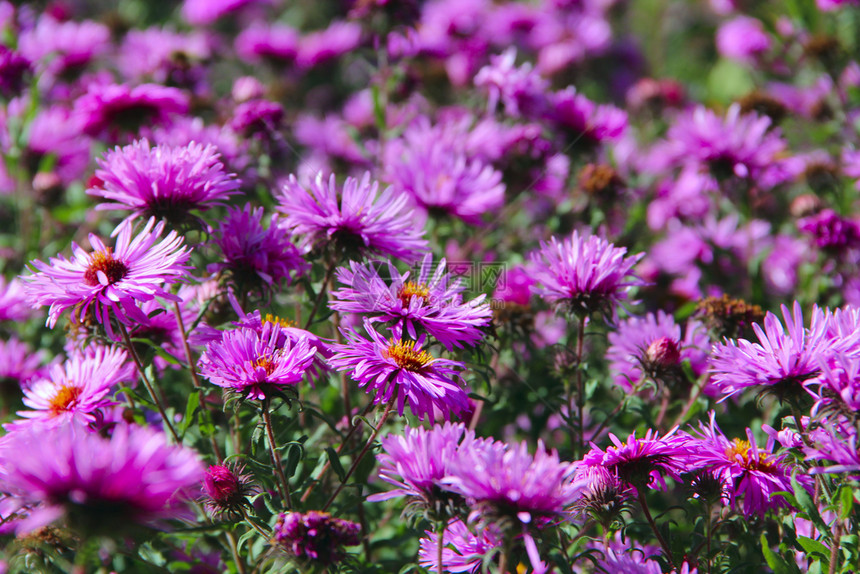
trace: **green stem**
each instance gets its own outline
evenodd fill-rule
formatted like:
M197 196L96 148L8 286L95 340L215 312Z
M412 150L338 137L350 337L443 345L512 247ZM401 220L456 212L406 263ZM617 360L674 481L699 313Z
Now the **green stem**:
M443 574L443 553L444 541L445 523L443 520L439 520L437 524L437 574Z
M646 519L659 542L670 564L675 568L674 560L668 544L660 532L649 510L642 487L641 486L637 488L639 501Z
M266 429L272 462L278 478L277 484L279 493L282 498L287 509L292 509L292 506L289 487L281 461L276 449L274 431L270 411L270 403L269 399L264 399L262 407L262 414L264 421L264 425Z

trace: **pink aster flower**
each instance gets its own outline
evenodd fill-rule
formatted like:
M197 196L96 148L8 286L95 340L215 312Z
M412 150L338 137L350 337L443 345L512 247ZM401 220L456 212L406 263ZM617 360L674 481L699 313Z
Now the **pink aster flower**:
M24 390L23 403L32 410L17 412L25 419L16 421L5 427L10 430L26 426L43 426L47 424L54 426L75 422L85 424L99 421L101 409L114 404L109 395L119 383L133 380L134 366L127 362L126 352L116 348L97 347L94 351L73 354L64 364L53 366L45 378L34 379Z
M221 262L211 264L206 268L209 273L228 271L241 292L267 292L284 283L289 284L307 271L308 265L301 255L276 215L272 215L268 229L262 225L263 207L251 208L251 204L246 204L241 210L235 207L229 208L217 232L213 235L212 242L220 248L222 255Z
M216 148L211 145L192 144L176 147L161 145L152 146L145 138L124 147L106 151L103 159L96 160L100 168L94 173L101 182L86 193L111 201L97 206L96 210L132 210L131 214L120 224L119 228L130 223L136 217L164 219L173 226L187 222L191 216L192 210L204 211L222 203L232 195L239 193L239 183L234 174L226 173Z
M765 316L764 329L756 323L752 326L759 342L755 344L745 339L731 340L714 345L710 362L713 384L726 395L722 400L751 387L763 386L780 395L799 391L803 382L817 376L820 371L819 360L831 356L840 344L828 335L829 324L823 311L816 307L813 311L813 318L809 329L804 328L802 312L799 303L795 302L791 314L786 306L781 306L785 327L776 315L769 312Z
M36 377L45 375L47 370L44 366L48 359L45 349L34 351L25 343L19 340L14 336L7 338L0 339L0 395L6 403L6 397L13 396L20 396L21 389L27 387L28 381Z
M296 341L285 336L279 323L265 322L261 332L250 328L239 328L225 332L220 340L209 343L199 362L199 372L214 384L240 394L245 398L263 400L271 397L275 392L284 390L301 382L317 353L305 337Z
M52 77L71 72L81 71L86 64L110 48L110 31L107 26L93 21L76 22L72 21L61 22L48 15L42 15L34 27L21 33L18 43L19 50L26 59L35 64L39 72L48 72Z
M306 513L293 512L279 515L274 531L273 543L300 561L309 561L326 565L336 564L345 558L343 546L354 546L360 543L360 525L346 520L334 518L326 512L310 511Z
M355 49L360 45L362 29L358 23L352 22L344 22L334 21L326 29L305 35L299 41L296 59L297 65L304 70L330 61Z
M700 428L694 432L694 439L688 443L689 449L687 456L690 461L690 469L708 469L727 486L731 507L737 509L742 498L744 516L763 515L767 510L789 507L788 502L777 493L781 491L792 492L792 468L786 461L786 455L773 455L773 444L768 444L767 448L758 446L750 429L746 429L746 440L736 438L730 441L722 432L715 421L715 413L711 411L708 425L700 423ZM798 474L797 481L808 489L812 481L808 475Z
M503 538L496 528L489 526L476 533L472 532L465 523L458 519L453 519L448 524L443 534L442 564L444 572L461 573L472 573L479 572L485 556L496 549L503 547ZM437 533L426 530L425 537L421 539L418 557L419 564L431 572L438 572L438 545L439 541Z
M418 338L418 331L422 330L435 338L449 350L466 345L474 346L484 338L481 328L488 325L492 317L492 312L483 294L468 302L463 301L462 294L465 288L459 279L452 280L446 271L446 261L442 260L431 277L432 255L428 254L412 276L409 270L401 274L389 263L390 284L385 282L374 265L350 262L348 268L340 267L336 274L338 281L346 286L331 293L333 299L328 305L334 310L351 313L367 313L373 315L371 322L394 322L399 325L413 338Z
M168 444L164 433L141 427L119 424L108 439L72 423L56 427L24 429L7 435L0 446L0 488L19 510L28 509L30 516L17 525L18 532L25 533L61 519L69 527L86 535L120 536L134 526L164 526L164 521L182 514L181 493L199 486L204 473L198 456L192 449Z
M280 23L269 24L255 22L241 31L236 38L235 43L236 51L241 58L248 61L259 61L264 59L271 62L276 62L285 64L293 62L298 52L299 34L294 28Z
M311 183L309 191L292 176L285 185L279 198L278 210L284 213L284 225L295 234L303 236L303 247L322 247L332 244L343 253L364 255L371 254L390 256L412 261L427 250L427 241L423 239L423 230L415 226L407 206L408 198L389 187L380 194L378 182L371 183L370 174L366 173L360 181L348 176L342 187L337 185L335 175L331 175L327 184L320 173Z
M238 11L247 6L255 4L271 4L273 0L185 0L183 4L181 12L186 21L195 26L203 26L215 23L220 18L228 14Z
M172 116L188 113L189 105L189 97L179 89L153 84L143 84L133 87L123 84L114 84L108 85L92 84L87 93L76 100L74 111L81 119L84 132L92 136L97 136L107 133L114 140L118 139L120 133L136 133L142 125L168 124Z
M756 57L766 52L770 49L771 42L763 27L762 22L757 19L745 16L737 16L721 25L717 33L716 40L717 50L721 55L750 65L756 61Z
M10 321L23 322L33 317L35 313L27 298L24 282L17 278L7 281L4 277L0 276L0 321Z
M413 414L422 420L428 415L432 420L438 411L448 421L452 414L460 416L471 408L458 372L466 367L460 362L434 357L423 347L424 335L416 341L402 338L400 329L394 328L392 339L386 340L365 320L365 329L370 338L366 339L354 330L342 330L347 344L331 344L333 355L328 363L335 369L341 371L350 371L351 377L368 392L374 392L374 404L387 403L396 395L398 413L403 416L407 401Z
M67 260L62 255L50 259L48 264L38 261L30 263L35 269L32 275L24 276L28 295L36 305L50 305L48 325L53 328L61 314L71 308L73 321L83 323L91 309L96 320L105 326L110 335L113 331L110 324L111 316L127 326L136 321L145 321L146 317L138 307L138 303L149 301L157 296L176 301L177 297L164 289L165 283L174 283L187 274L186 262L191 255L174 230L162 240L158 241L164 227L164 222L156 224L154 219L150 219L144 228L132 239L132 226L126 226L119 232L114 250L107 246L96 235L90 234L89 239L94 251L90 254L72 242L73 258Z
M529 62L515 68L516 56L516 48L511 47L500 55L490 57L490 65L482 68L475 77L474 82L476 87L481 87L488 91L488 110L494 113L499 102L504 105L505 113L511 117L538 117L546 104L546 93L549 88L549 82L541 77L532 67Z
M645 254L626 257L627 250L615 246L604 239L591 235L581 235L575 230L571 237L560 242L553 236L549 243L542 243L541 249L530 256L535 266L534 276L538 284L532 288L534 292L551 303L566 305L573 313L587 315L596 312L612 315L617 304L626 299L630 287L644 284L632 271L633 267Z
M576 143L584 138L584 142L588 144L598 144L604 142L612 142L621 139L627 130L628 120L626 112L608 104L598 105L591 101L583 95L576 92L575 87L568 88L550 95L547 113L548 118L561 129L570 132L569 138Z

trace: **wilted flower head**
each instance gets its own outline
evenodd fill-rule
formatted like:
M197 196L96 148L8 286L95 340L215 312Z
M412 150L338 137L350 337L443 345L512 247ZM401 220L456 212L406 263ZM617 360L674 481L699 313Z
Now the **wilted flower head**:
M353 546L360 543L360 525L346 520L334 518L326 512L310 511L306 513L293 512L279 515L272 542L285 551L300 560L307 560L324 564L335 564L345 557L344 546Z
M711 296L698 302L696 315L714 335L715 338L736 338L744 335L753 336L752 324L763 321L765 315L763 310L757 305L751 305L740 299L733 299L726 294L719 297Z
M427 242L423 238L423 231L414 224L410 213L406 208L408 198L389 187L380 194L378 182L371 183L370 174L366 173L360 181L348 176L342 187L337 185L335 176L331 175L327 185L321 173L311 182L309 191L292 176L285 185L279 198L279 211L284 212L284 223L294 234L303 236L303 246L307 248L332 245L338 252L353 256L365 256L371 254L395 257L411 261L427 250Z
M106 152L103 159L96 160L100 168L94 172L99 181L98 185L88 190L88 194L111 201L97 206L96 210L132 210L131 214L121 225L129 224L136 217L164 219L174 227L193 219L192 210L204 211L221 204L232 195L239 193L239 183L234 174L225 173L216 148L212 145L191 144L175 147L162 144L153 146L144 138L122 148L117 147Z
M241 515L243 507L251 507L248 497L258 492L258 488L253 483L251 475L244 474L243 466L232 464L220 464L218 465L210 465L205 474L203 482L203 500L210 513L214 515L225 514L229 516Z
M374 392L374 404L387 403L396 395L397 411L403 417L407 401L413 414L423 421L425 417L435 418L437 412L449 420L452 414L458 416L470 409L466 391L461 385L459 372L466 367L460 362L434 357L423 347L425 338L421 336L417 341L402 338L400 328L395 328L391 339L387 340L365 320L365 330L369 336L369 340L352 329L342 331L346 339L346 344L331 344L333 355L328 361L335 370L350 371L351 377L368 392Z
M38 428L25 429L8 434L0 446L0 466L5 470L0 476L0 490L6 492L19 509L29 509L29 516L17 526L18 532L27 532L61 519L71 528L86 535L120 535L135 526L162 526L164 521L182 514L181 493L200 484L203 471L198 455L192 450L181 446L169 445L164 434L150 429L122 424L118 425L108 440L76 424L65 424L50 429Z
M94 251L89 254L76 244L72 243L73 258L69 261L62 256L50 259L48 265L38 260L30 263L36 270L32 275L24 276L28 295L37 305L50 305L48 325L54 327L60 315L71 308L73 321L84 323L90 310L98 322L104 325L109 334L113 334L110 322L111 317L126 325L131 325L133 321L146 321L146 317L138 307L138 303L150 301L156 296L171 300L179 298L164 289L164 283L173 283L188 273L185 264L191 253L182 245L183 239L172 230L161 242L157 241L164 228L164 222L157 223L151 218L143 229L132 240L132 226L124 226L118 234L115 250L109 247L91 233L89 239Z
M616 247L606 240L593 235L585 236L575 231L571 237L560 242L553 236L549 243L542 243L542 248L530 256L535 266L534 275L538 285L533 287L533 291L551 303L564 306L577 315L586 316L596 312L607 315L612 315L617 304L626 299L630 287L644 284L632 271L633 267L645 254L626 257L627 249Z
M381 278L376 265L350 262L348 267L339 268L336 275L339 282L346 286L333 292L330 308L343 312L372 314L371 322L394 322L415 339L422 330L436 339L449 350L466 345L475 345L484 338L481 328L488 325L492 314L489 305L484 302L485 294L465 303L462 296L465 287L459 279L452 279L446 271L446 260L440 261L435 271L432 271L432 255L427 254L419 266L402 274L389 262L388 269L391 279L390 286Z

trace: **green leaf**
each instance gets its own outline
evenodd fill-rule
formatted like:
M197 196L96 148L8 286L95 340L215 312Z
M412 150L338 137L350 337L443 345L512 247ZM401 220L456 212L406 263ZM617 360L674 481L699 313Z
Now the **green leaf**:
M793 475L791 481L795 498L800 508L813 523L822 534L830 533L830 529L821 516L817 507L807 489L798 482Z
M326 451L327 455L332 468L342 482L345 480L346 473L339 459L339 457L333 448L327 446Z
M853 510L854 500L854 491L850 486L844 485L839 488L838 497L840 504L839 518L843 520L851 516Z
M764 557L769 567L773 570L774 574L794 574L799 573L797 566L792 563L787 562L786 560L771 550L765 535L761 534L760 541Z
M805 536L798 536L797 541L808 555L812 555L817 554L822 556L829 565L829 561L830 549L821 542Z
M304 449L300 443L293 442L288 444L287 455L287 462L285 470L285 473L288 479L294 475L297 467L303 455Z
M186 406L185 415L177 429L180 435L184 435L185 432L194 420L194 416L200 404L200 391L196 389L190 392Z
M720 59L711 70L707 83L710 94L715 99L727 102L735 99L752 91L755 86L749 70L744 66L727 59Z

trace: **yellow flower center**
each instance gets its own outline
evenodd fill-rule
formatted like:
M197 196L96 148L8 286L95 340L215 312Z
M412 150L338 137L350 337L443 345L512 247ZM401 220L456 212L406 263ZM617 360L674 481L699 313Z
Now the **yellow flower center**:
M270 356L262 356L257 359L254 363L255 367L263 368L267 375L271 375L274 370L276 365Z
M61 387L50 401L49 409L53 416L57 416L69 410L70 406L77 402L78 399L82 393L82 389L77 386L69 386L65 385Z
M387 351L387 356L395 361L399 368L415 372L418 372L433 361L433 357L426 350L415 350L416 341L405 341L401 340L396 342L392 339Z
M399 289L398 296L402 303L403 307L408 307L412 297L418 297L422 299L426 302L429 298L430 293L429 289L426 285L410 281L406 283Z
M759 470L768 471L773 467L772 463L767 461L767 453L762 451L758 451L758 458L752 457L750 452L752 447L750 442L748 441L735 438L731 446L726 449L726 456L731 460L736 460L736 456L740 456L742 460L742 466L749 470Z
M104 251L100 251L94 252L91 256L89 265L84 274L84 281L91 286L97 286L101 284L99 277L99 272L103 273L107 279L107 284L111 285L123 279L130 269L121 261L114 258L109 247Z
M272 313L267 313L262 320L263 324L268 323L280 325L281 327L288 328L296 327L296 323L288 319L282 318L276 315L270 314Z

